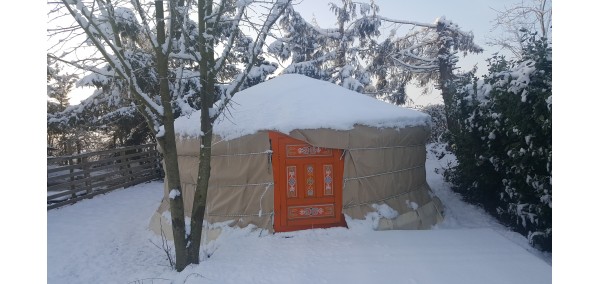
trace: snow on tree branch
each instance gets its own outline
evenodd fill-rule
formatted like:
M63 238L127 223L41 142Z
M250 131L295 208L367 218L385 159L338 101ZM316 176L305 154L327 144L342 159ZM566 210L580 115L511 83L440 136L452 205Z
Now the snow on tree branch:
M452 70L457 59L456 52L480 52L481 48L474 44L472 33L462 31L456 24L441 17L429 24L401 19L393 19L379 15L379 8L373 3L363 3L346 0L341 0L341 5L329 4L337 22L335 27L322 28L307 22L291 6L286 12L279 23L285 33L269 46L269 51L282 60L291 60L290 64L284 69L283 73L298 73L337 84L344 87L389 101L401 104L405 102L405 87L413 79L417 79L423 84L440 78L440 64L451 64L448 70ZM386 37L382 38L383 22L391 24L394 28ZM411 31L404 35L397 33L400 26L412 26Z
M92 43L103 55L109 64L114 68L117 73L129 83L134 94L139 97L141 102L148 106L151 111L150 116L163 116L163 108L151 99L140 87L137 82L136 77L132 70L130 61L132 53L125 53L117 31L118 25L116 21L115 10L111 3L106 4L101 1L95 1L91 4L99 3L100 18L93 14L94 9L90 10L80 0L70 1L75 3L75 7L79 10L74 10L66 0L62 0L65 6L88 36L88 38ZM126 9L117 9L120 20L124 27L130 27L136 24L133 20L131 11ZM105 23L107 21L106 17L111 24L111 30L109 30ZM113 52L109 53L106 46ZM128 20L122 21L124 19Z
M232 96L237 92L248 77L259 55L262 51L262 47L264 46L265 40L271 28L288 7L290 6L291 0L277 0L275 4L271 8L264 22L260 31L256 37L256 39L249 49L246 55L248 62L242 72L236 76L236 78L229 85L226 89L222 98L222 104L218 107L220 114L227 105ZM255 72L252 74L259 74L259 72Z

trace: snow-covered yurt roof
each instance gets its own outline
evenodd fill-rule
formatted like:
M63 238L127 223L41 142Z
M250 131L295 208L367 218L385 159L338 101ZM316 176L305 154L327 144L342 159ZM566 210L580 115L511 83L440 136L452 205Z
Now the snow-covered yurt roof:
M429 123L429 116L421 112L392 105L331 83L296 74L285 74L239 92L233 97L232 102L225 114L218 118L213 131L224 140L229 140L255 133L262 130L274 130L287 134L296 129L312 129L327 128L337 130L350 130L356 125L389 128L400 128L412 126L423 126ZM197 137L200 132L200 112L198 111L188 116L182 116L175 121L176 131L179 135Z

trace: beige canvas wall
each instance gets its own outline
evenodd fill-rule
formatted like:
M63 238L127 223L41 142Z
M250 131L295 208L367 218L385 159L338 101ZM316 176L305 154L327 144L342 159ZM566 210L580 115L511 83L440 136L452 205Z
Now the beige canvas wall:
M398 211L399 216L393 220L381 219L379 225L379 229L426 229L442 220L443 207L438 198L434 196L426 182L425 169L425 142L430 132L424 127L414 127L399 129L385 128L381 129L357 125L354 129L343 131L327 129L303 130L293 130L290 136L320 147L344 149L343 213L355 219L364 219L366 214L374 211L372 204L386 204ZM206 220L211 223L230 221L232 226L244 227L250 224L272 231L273 225L273 171L270 159L270 148L268 132L264 131L223 142L219 137L215 137L207 206ZM180 172L184 195L186 216L190 216L198 165L199 139L181 136L178 140L178 149ZM166 197L161 206L153 218L151 226L156 231L158 222L170 224L162 212L169 210Z

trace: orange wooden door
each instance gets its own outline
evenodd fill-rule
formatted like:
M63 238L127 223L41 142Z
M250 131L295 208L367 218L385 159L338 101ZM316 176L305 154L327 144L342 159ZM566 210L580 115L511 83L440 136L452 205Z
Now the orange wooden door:
M275 186L274 203L274 230L278 232L338 226L346 226L342 212L343 160L341 159L342 151L338 149L315 147L302 141L277 132L268 132L273 152L273 169Z

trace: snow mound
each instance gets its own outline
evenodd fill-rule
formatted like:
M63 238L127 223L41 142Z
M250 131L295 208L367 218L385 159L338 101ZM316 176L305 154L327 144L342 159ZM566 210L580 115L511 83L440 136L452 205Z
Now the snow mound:
M228 110L216 120L213 132L227 141L263 130L274 130L287 134L296 129L312 129L327 128L337 130L350 130L356 125L361 125L384 128L398 128L427 125L430 123L430 117L422 112L396 106L344 88L331 83L296 74L285 74L239 92L233 98ZM200 135L200 112L197 111L188 116L178 118L175 122L176 131L178 135L196 137Z
M377 210L377 213L382 217L389 219L395 219L399 214L398 212L383 202L382 204L372 204L372 207Z

